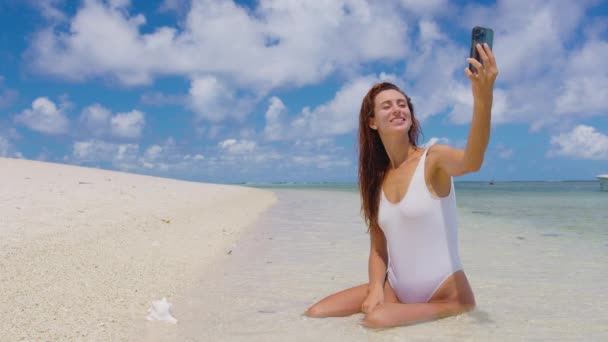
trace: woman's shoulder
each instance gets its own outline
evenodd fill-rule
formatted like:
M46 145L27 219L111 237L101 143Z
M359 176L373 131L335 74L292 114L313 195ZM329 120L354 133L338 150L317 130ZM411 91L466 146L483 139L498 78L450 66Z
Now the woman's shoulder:
M448 150L450 149L454 149L450 146L445 144L432 144L426 148L428 154L430 154Z
M464 150L458 149L445 144L433 144L427 148L427 156L429 159L433 159L444 156L450 156L456 154L462 153Z

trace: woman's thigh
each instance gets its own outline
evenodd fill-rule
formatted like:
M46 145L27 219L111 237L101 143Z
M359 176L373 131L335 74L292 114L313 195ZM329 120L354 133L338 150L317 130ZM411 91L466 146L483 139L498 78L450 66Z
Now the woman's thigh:
M324 298L309 308L305 314L312 317L338 317L347 316L361 312L361 306L367 297L368 291L368 285L367 283L340 291ZM399 302L387 279L384 286L384 303L397 303Z
M465 305L475 305L475 301L473 293L464 271L460 270L449 276L439 287L435 292L429 302L429 303L444 302L454 302Z

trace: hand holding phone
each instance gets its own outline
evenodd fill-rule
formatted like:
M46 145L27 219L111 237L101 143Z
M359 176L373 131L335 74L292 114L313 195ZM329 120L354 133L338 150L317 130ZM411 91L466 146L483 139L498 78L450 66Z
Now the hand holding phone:
M476 47L478 43L483 46L484 42L492 49L494 33L492 29L483 27L475 26L472 30L472 35L470 51L470 58L473 58L483 64L483 62ZM477 74L477 70L473 65L469 64L469 69L475 74Z

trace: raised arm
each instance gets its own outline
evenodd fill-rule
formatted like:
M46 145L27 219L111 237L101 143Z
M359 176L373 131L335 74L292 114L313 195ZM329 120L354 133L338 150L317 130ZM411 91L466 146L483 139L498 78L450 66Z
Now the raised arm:
M437 145L432 147L430 151L433 156L433 167L442 171L450 176L459 176L469 173L478 171L482 166L485 153L490 137L491 113L494 83L498 74L498 69L496 63L495 57L489 47L485 44L482 46L478 44L477 48L482 59L483 65L474 59L468 57L467 61L475 66L478 70L478 74L473 74L467 66L465 72L471 82L473 97L474 101L473 106L473 116L465 150L452 148L444 145Z

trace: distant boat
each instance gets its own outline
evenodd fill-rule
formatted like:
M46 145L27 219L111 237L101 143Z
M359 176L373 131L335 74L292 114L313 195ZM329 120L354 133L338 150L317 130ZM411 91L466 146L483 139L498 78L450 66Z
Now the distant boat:
M489 183L489 185L494 185L495 184L494 180L491 180Z
M608 191L608 174L604 174L602 175L598 175L597 178L599 180L601 189L603 191Z

